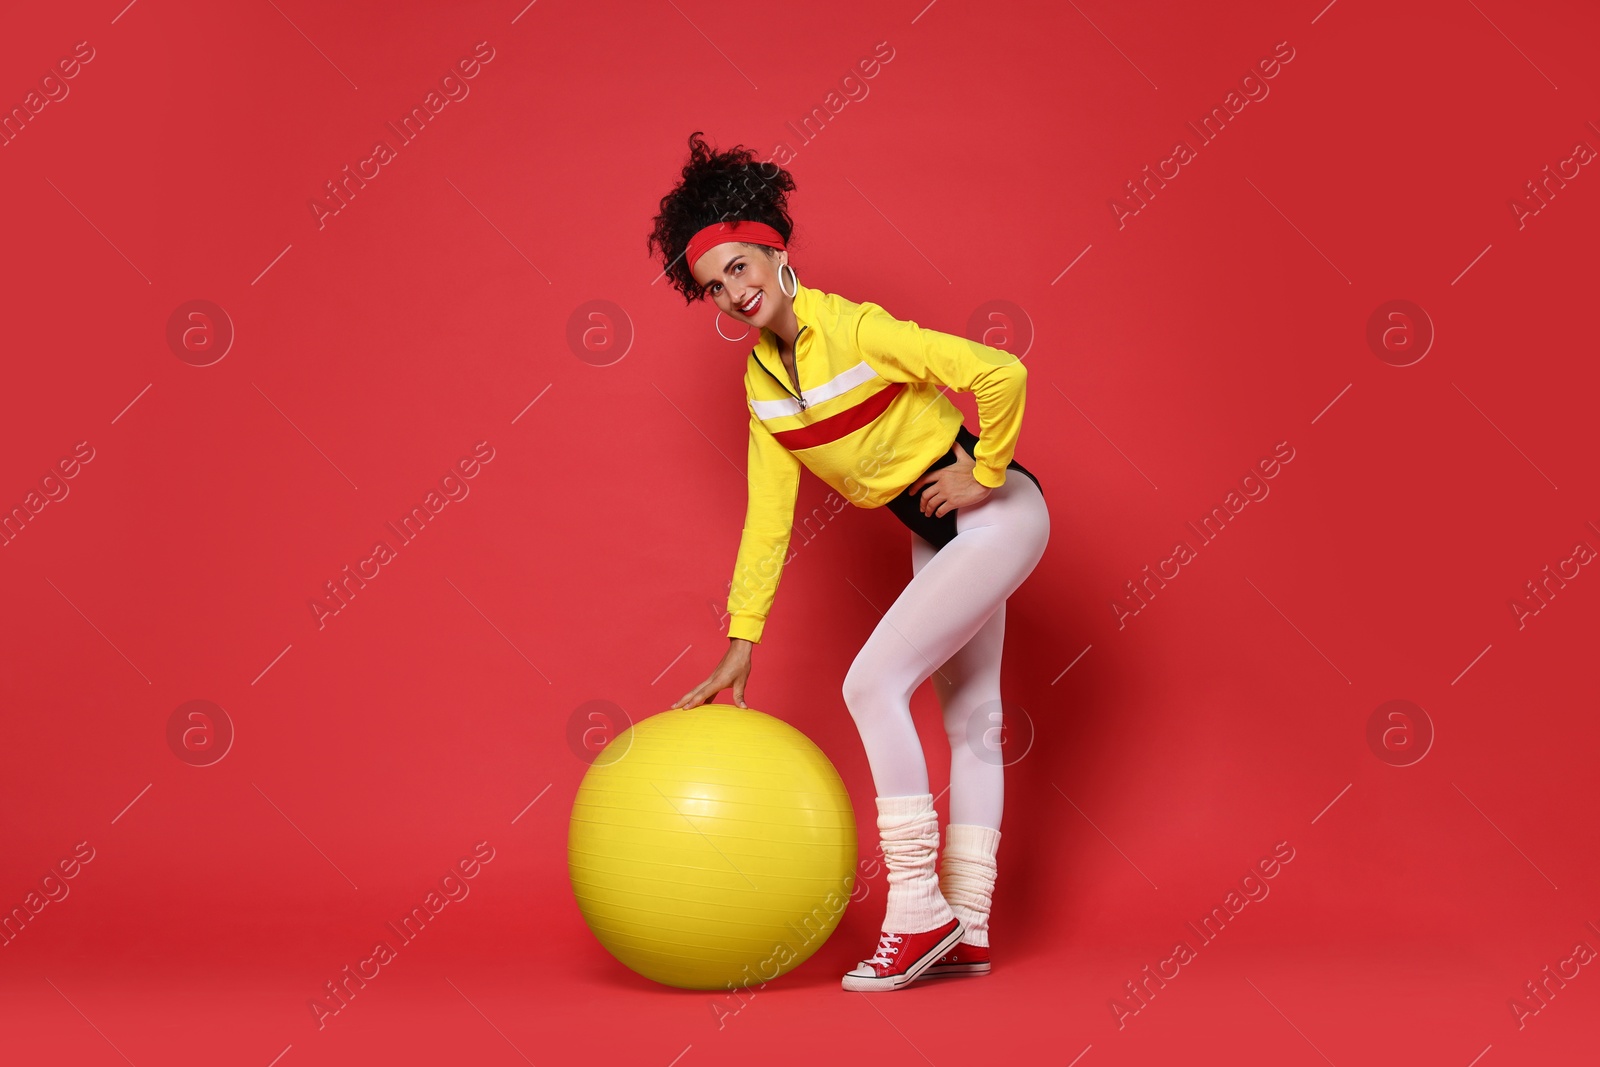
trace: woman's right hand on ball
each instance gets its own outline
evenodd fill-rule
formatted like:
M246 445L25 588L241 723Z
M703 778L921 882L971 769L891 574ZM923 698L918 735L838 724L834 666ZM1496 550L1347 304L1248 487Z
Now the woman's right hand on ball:
M692 708L709 700L726 688L733 687L734 703L741 708L745 708L744 695L747 679L751 668L753 643L745 639L731 638L729 650L705 682L688 692L672 705L672 709Z

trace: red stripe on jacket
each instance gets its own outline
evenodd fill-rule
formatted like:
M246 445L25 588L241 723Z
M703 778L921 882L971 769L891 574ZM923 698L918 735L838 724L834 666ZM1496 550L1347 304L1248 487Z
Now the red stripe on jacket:
M905 387L905 383L896 382L881 390L868 399L848 409L809 425L774 433L774 439L791 451L815 447L840 439L872 422L887 408L894 398Z

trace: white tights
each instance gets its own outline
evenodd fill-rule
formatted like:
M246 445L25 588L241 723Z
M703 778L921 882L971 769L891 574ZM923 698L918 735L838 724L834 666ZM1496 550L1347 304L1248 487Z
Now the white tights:
M1003 803L1003 766L998 749L984 746L985 730L997 737L1001 721L1000 673L1006 601L1041 560L1049 535L1049 514L1040 489L1030 478L1010 469L1004 483L980 503L956 511L957 536L940 550L913 532L913 577L890 607L852 663L843 684L843 697L860 732L878 796L929 794L927 767L910 711L911 694L932 674L950 745L950 822L999 829Z

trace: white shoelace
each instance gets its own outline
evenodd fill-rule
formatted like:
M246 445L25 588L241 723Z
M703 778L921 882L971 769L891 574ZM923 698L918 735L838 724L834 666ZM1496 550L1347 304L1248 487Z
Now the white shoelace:
M882 964L887 965L892 963L894 954L898 951L898 943L903 940L902 936L882 931L879 943L874 956L864 962L871 964Z

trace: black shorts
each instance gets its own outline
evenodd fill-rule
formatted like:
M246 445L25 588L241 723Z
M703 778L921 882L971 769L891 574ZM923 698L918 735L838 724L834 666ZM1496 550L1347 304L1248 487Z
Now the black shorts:
M939 549L957 536L956 518L958 509L951 509L941 517L923 514L919 496L910 494L904 489L886 505L906 526ZM976 447L980 439L963 424L958 429L956 441L971 456L976 457ZM954 464L958 457L953 443L950 450L931 464L923 474ZM1008 471L1015 471L1029 478L1043 491L1038 478L1013 459L1007 466Z

